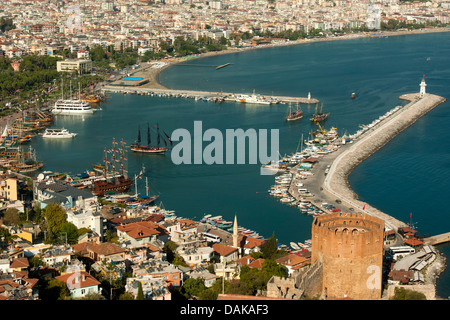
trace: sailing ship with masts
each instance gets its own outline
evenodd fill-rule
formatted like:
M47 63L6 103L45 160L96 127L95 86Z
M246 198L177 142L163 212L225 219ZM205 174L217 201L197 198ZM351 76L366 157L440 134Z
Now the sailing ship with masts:
M17 155L17 156L10 161L8 168L13 171L21 173L27 173L36 171L44 166L44 162L36 160L36 154L34 149L30 146L28 151L22 151L20 146Z
M316 122L318 122L326 120L330 113L324 113L323 110L323 104L322 102L320 112L318 112L318 104L316 104L315 114L312 115L310 120Z
M147 145L141 144L141 137L140 126L138 129L138 134L137 139L135 143L130 145L130 150L134 152L146 153L159 154L163 154L172 146L172 142L168 135L162 130L163 136L161 135L158 123L156 126L156 135L157 133L156 142L156 146L151 146L151 136L149 124L147 124ZM161 138L165 146L161 146Z
M300 109L297 103L297 107L295 111L292 110L292 107L290 103L289 106L289 111L288 115L284 118L288 121L293 121L298 120L302 118L303 118L303 111Z
M158 194L150 195L149 192L148 179L146 176L146 191L145 195L138 192L138 180L142 179L145 171L145 167L143 165L139 174L135 174L134 180L135 182L135 194L130 196L121 198L121 199L117 198L116 200L120 203L124 204L128 207L147 206L153 203L159 196Z
M125 163L127 159L125 156L125 142L121 140L121 147L117 149L118 142L113 138L113 145L112 149L106 150L105 153L104 166L102 175L92 181L91 188L92 193L98 196L103 196L110 192L116 192L121 193L127 191L133 184L133 180L127 176L127 172ZM106 157L110 154L110 158ZM120 162L120 166L116 165Z

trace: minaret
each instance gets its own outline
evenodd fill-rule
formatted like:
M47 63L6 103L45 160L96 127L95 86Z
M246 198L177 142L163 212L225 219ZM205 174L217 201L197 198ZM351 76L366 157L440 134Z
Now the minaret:
M420 84L420 98L423 98L426 93L426 89L425 89L427 85L426 86L425 79L425 74Z
M238 231L237 218L237 214L235 214L235 216L233 228L233 246L234 248L238 248Z

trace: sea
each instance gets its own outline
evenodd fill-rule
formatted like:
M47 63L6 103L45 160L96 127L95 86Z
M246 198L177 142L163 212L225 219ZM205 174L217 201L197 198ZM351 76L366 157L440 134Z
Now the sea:
M312 97L319 100L324 112L331 112L323 128L336 127L341 135L355 133L361 124L367 124L397 106L406 104L398 97L403 94L419 92L419 83L425 76L427 92L449 98L450 91L450 33L424 33L412 35L381 37L368 37L335 41L313 41L304 44L258 49L186 61L184 66L171 66L160 74L159 81L168 88L267 95ZM69 173L75 175L92 169L92 165L102 162L106 148L112 147L113 140L129 145L136 141L139 128L145 144L147 125L151 128L152 143L156 141L156 126L170 136L177 128L190 133L194 144L194 124L201 124L203 134L207 129L218 129L223 135L223 146L232 143L224 137L227 129L262 130L279 135L279 155L289 155L301 149L301 139L308 139L311 131L318 128L308 119L318 106L300 104L305 116L302 120L287 123L284 118L288 110L288 104L264 105L248 105L232 102L219 103L180 97L145 96L117 93L110 93L107 100L95 114L82 116L57 116L53 128L63 127L79 135L68 141L52 141L35 137L32 143L39 159L45 162L44 170ZM244 163L174 164L174 154L156 155L127 153L128 176L135 177L145 167L143 178L136 180L137 191L145 195L147 185L151 194L159 194L157 202L169 210L174 210L177 216L199 220L208 213L232 221L236 215L239 225L257 232L264 237L275 235L280 243L301 242L310 239L313 218L270 197L267 190L274 184L274 175L260 175L261 163L252 163L247 153ZM448 183L450 176L450 112L448 100L424 116L357 167L349 177L349 183L362 200L400 220L411 224L422 234L434 235L450 231L450 207L448 201ZM446 270L437 280L437 296L444 298L450 297L450 271ZM450 257L450 243L436 246L446 257ZM203 150L212 142L206 140L194 147ZM231 63L217 71L214 66ZM358 95L354 100L349 96L354 92Z

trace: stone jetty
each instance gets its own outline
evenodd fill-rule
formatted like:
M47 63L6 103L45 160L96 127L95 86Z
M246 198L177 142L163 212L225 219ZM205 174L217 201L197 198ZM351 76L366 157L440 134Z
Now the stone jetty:
M356 166L386 144L399 133L411 125L418 119L438 105L445 101L445 98L435 95L422 93L406 94L399 97L400 99L409 101L409 103L395 113L378 124L366 132L350 146L346 146L345 150L338 155L331 165L329 172L325 178L323 186L324 192L328 193L335 198L340 200L347 205L364 212L380 218L384 220L388 228L397 231L399 227L406 226L406 224L375 208L364 202L358 200L358 197L350 187L348 183L348 176Z

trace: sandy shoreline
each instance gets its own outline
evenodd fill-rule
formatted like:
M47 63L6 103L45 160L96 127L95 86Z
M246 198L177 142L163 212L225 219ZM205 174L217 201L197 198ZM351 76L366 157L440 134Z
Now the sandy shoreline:
M231 48L220 51L209 52L197 55L189 59L183 58L173 58L169 59L164 67L160 68L153 68L149 67L149 71L145 72L143 75L150 80L148 81L150 82L140 87L148 89L171 89L160 83L159 76L164 70L179 63L196 59L200 59L215 56L235 53L246 52L249 50L256 50L270 48L308 44L323 42L346 40L358 39L370 37L383 37L435 33L450 32L450 28L434 28L430 29L424 29L408 31L382 31L370 33L361 33L337 37L333 37L310 39L302 39L280 43L243 48ZM167 62L163 60L159 60L159 62ZM135 73L139 75L139 71Z

